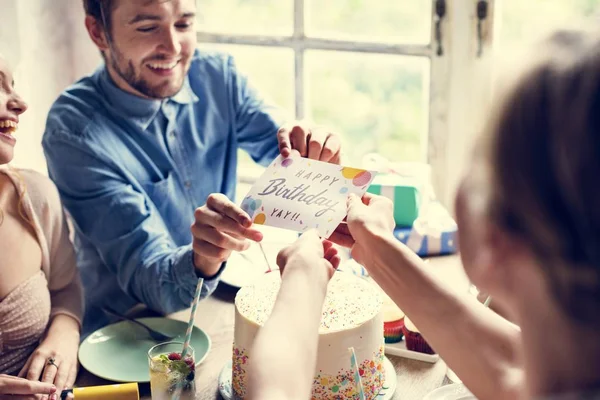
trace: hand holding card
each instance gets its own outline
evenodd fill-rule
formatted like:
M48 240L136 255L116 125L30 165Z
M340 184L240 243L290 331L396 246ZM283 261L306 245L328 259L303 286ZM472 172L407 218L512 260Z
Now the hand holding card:
M343 220L347 212L346 201L349 194L363 195L375 176L375 172L331 164L299 157L284 158L280 155L258 180L242 202L241 207L250 217L255 224L272 226L302 232L312 228L316 229L321 237L327 238Z
M228 259L232 251L242 251L247 250L250 244L249 240L258 241L262 240L262 233L250 227L252 222L244 212L224 195L217 193L209 196L205 205L196 209L194 216L195 220L190 230L193 236L194 264L198 272L204 277L209 278L217 273L222 263Z

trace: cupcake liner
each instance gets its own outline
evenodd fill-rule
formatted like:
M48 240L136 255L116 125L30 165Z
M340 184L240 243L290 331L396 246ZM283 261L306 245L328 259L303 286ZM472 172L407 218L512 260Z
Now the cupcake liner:
M403 329L404 337L405 335L406 346L408 350L414 351L427 354L437 354L428 344L420 333L409 331L404 325Z
M401 341L403 336L404 320L403 318L396 321L384 322L384 335L385 343L396 343Z

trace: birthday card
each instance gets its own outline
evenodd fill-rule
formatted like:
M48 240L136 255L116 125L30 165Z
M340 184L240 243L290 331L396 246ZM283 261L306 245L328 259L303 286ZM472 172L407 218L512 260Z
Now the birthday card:
M255 224L266 225L302 232L312 228L317 229L321 237L327 238L343 220L347 213L346 199L351 192L360 197L366 192L376 173L372 171L346 167L299 157L284 158L280 155L257 181L242 202L241 207L251 218Z

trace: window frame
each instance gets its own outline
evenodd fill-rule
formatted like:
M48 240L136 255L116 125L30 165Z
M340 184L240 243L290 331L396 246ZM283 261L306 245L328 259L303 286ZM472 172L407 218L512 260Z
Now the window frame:
M483 24L483 57L477 57L477 21L476 14L477 0L446 0L446 14L441 22L441 45L444 50L443 55L437 55L436 28L436 0L431 0L431 31L429 44L397 44L333 39L305 35L305 0L294 0L293 32L291 36L277 35L226 34L197 30L197 43L241 45L287 48L294 51L295 118L302 119L306 116L305 54L305 50L322 50L423 57L427 57L430 61L428 104L428 117L426 135L423 139L421 159L432 166L432 184L439 200L447 206L451 205L460 174L464 166L465 150L474 135L474 129L457 126L458 121L464 117L464 108L476 112L486 105L491 95L486 83L491 82L491 48L495 0L488 0L489 15ZM252 184L261 173L262 168L245 168L238 181ZM474 74L483 80L477 82L468 76ZM457 153L449 156L451 150ZM458 84L454 83L459 78Z

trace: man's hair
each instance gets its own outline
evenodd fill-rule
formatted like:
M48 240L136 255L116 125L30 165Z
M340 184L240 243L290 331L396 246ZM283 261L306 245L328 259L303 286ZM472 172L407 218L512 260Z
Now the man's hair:
M83 0L83 4L86 14L95 18L100 25L108 32L110 32L111 22L112 18L111 17L116 2L113 0Z

